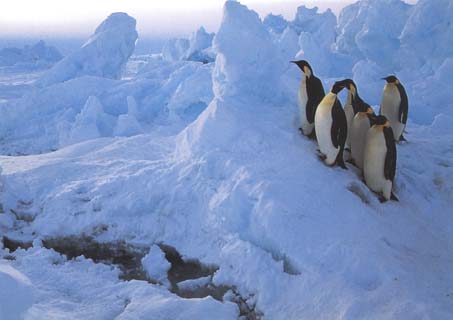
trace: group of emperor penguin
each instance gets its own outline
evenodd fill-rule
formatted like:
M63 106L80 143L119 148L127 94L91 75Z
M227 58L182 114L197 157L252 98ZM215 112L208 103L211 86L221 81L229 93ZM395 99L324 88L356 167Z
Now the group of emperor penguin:
M397 153L396 148L396 142L406 141L403 136L408 114L408 99L405 89L399 80L392 75L382 79L386 81L383 92L379 115L376 115L370 105L365 102L359 95L356 84L351 79L347 79L335 82L330 91L326 95L320 79L315 76L312 68L306 60L290 61L302 69L303 75L298 94L301 125L299 129L303 135L317 140L320 158L329 166L338 165L345 169L344 154L345 149L349 151L347 161L356 166L362 173L365 183L371 190L380 195L381 201L398 200L392 191L396 168ZM339 92L345 88L348 90L347 99L344 110L338 96Z

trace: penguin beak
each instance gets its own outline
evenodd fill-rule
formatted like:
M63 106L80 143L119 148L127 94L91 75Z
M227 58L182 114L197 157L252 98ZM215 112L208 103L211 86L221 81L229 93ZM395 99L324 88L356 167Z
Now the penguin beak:
M389 121L387 120L384 124L385 127L389 127L390 125Z
M366 112L368 114L373 114L373 110L370 108L368 108Z

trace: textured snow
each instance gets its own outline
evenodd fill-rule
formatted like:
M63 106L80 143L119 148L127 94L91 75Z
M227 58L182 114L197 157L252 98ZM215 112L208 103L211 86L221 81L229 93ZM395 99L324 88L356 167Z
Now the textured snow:
M167 272L170 266L159 244L172 246L187 260L193 259L218 270L213 274L179 282L177 286L186 291L210 285L231 287L268 319L450 319L453 312L452 296L453 284L453 227L451 220L453 201L453 106L451 96L453 61L447 36L450 29L447 3L420 0L415 6L396 1L363 0L344 9L336 27L330 14L303 7L286 27L280 17L262 22L257 14L235 1L225 3L222 23L213 40L215 64L184 60L188 44L177 59L160 56L133 57L120 77L82 76L41 88L23 86L20 97L6 90L2 93L6 101L0 103L1 169L0 234L34 243L32 247L11 252L0 248L0 257L9 260L5 263L28 279L27 292L33 292L33 301L16 304L25 319L239 319L240 310L228 291L223 302L210 297L186 299L170 292ZM382 203L362 182L357 170L348 164L349 170L326 167L316 156L316 144L298 133L297 92L302 74L288 60L311 54L314 73L320 75L327 90L335 79L352 76L362 97L377 110L385 81L379 79L394 71L409 92L408 143L399 144L395 192L401 201ZM41 239L87 235L103 243L122 241L150 249L138 265L153 281L121 280L119 267L80 257L71 260L42 245ZM403 54L427 36L420 29L436 30L437 51L412 50L410 60ZM4 73L1 81L17 81ZM103 26L110 31L118 20ZM322 25L329 33L316 33ZM23 285L16 279L13 286Z
M281 34L287 28L289 23L285 19L282 15L278 15L270 14L264 18L263 23L268 29L270 31L276 34Z
M208 49L212 47L212 42L214 37L214 33L207 33L203 27L200 27L197 31L192 34L189 40L190 45L186 54L186 59L190 61L200 61L205 63L215 61L215 54Z
M213 62L215 59L215 53L212 47L212 41L214 37L214 33L207 33L203 26L199 28L199 29L191 34L189 39L175 38L168 40L165 44L162 50L162 58L168 61L197 61L205 63Z
M186 55L186 53L190 46L190 41L187 39L183 39L179 38L177 39L171 39L166 42L162 50L162 56L165 60L172 61L180 61L184 59Z
M143 268L151 279L159 283L162 283L166 285L170 285L167 278L167 273L171 267L171 264L166 260L164 252L156 245L155 245L150 248L150 252L141 260Z

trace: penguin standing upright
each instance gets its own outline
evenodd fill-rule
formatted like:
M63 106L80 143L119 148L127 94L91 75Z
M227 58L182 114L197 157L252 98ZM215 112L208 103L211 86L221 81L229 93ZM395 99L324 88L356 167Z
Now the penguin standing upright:
M392 75L382 79L387 81L386 85L385 85L382 98L380 115L387 117L393 130L395 141L406 141L403 135L407 120L408 114L408 98L405 89L398 79Z
M369 130L367 134L364 156L364 176L366 184L372 191L382 194L384 200L398 200L394 195L392 190L396 169L396 165L397 155L395 142L392 129L389 122L386 117L382 116L376 117L376 122Z
M298 101L300 114L301 126L299 129L304 135L313 137L314 130L314 119L317 106L324 97L325 93L322 83L313 73L312 69L308 62L304 60L297 61L290 61L296 64L304 73L298 92Z
M346 117L348 130L347 138L345 148L347 149L351 149L351 130L350 130L353 118L359 111L359 109L363 111L364 110L366 111L369 106L367 103L362 100L358 93L358 90L356 85L352 79L344 79L343 82L348 91L347 100L344 109Z
M336 82L329 93L324 97L316 109L315 120L315 130L320 152L325 158L324 160L327 165L334 165L335 163L346 169L343 158L344 147L347 135L347 125L345 113L337 96L337 95L346 85L342 82Z
M370 128L375 124L376 118L374 112L370 106L366 107L366 105L362 105L358 107L358 111L352 120L351 126L348 129L348 133L350 133L351 162L357 166L361 170L363 170L363 163L366 141L367 134Z

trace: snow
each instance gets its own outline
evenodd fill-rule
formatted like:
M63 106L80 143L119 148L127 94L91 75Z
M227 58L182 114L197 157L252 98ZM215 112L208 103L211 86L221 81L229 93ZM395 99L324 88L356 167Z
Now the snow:
M207 33L203 26L191 34L189 39L179 38L173 38L168 40L165 44L162 50L162 59L169 61L196 61L206 63L213 62L215 59L215 53L212 47L212 41L214 37L214 33Z
M286 21L282 15L278 15L270 14L264 18L263 23L269 31L274 33L277 34L281 34L288 26L288 21Z
M186 54L186 59L190 61L200 61L205 63L215 61L215 54L211 51L210 53L209 49L212 45L212 42L214 37L214 33L207 33L203 27L200 27L197 31L192 34L189 40L190 45Z
M146 272L148 276L151 279L159 283L162 283L168 286L169 284L167 277L167 273L171 267L171 264L166 260L164 252L157 245L153 245L150 249L150 251L141 261L143 268Z
M36 84L40 86L47 86L51 85L86 75L118 79L126 63L133 52L138 35L135 29L136 23L135 19L129 16L125 13L113 13L104 21L98 26L95 32L85 43L82 47L63 59L39 79Z
M162 50L162 55L163 59L170 61L180 61L184 59L187 51L189 49L190 43L188 39L183 39L180 38L176 39L171 39L166 42Z
M238 2L226 1L225 6L223 20L214 40L214 47L218 53L213 74L213 87L215 95L225 97L234 95L239 88L251 96L255 94L264 95L264 98L269 98L274 96L279 87L277 80L282 71L282 62L277 48L273 43L269 34L261 22L257 13L249 10ZM236 35L240 40L235 39ZM272 55L273 59L269 59Z
M4 48L0 50L0 66L19 66L31 68L43 68L51 66L56 62L62 59L62 55L56 48L51 46L47 46L43 40L42 40L33 45L26 45L23 49L15 48Z
M444 59L453 55L453 48L446 44L453 35L452 17L453 15L453 4L447 0L434 1L424 0L420 0L418 4L413 9L401 33L401 41L403 49L401 56L401 60L404 66L411 68L422 69L425 64L428 64L431 70L434 70L442 64Z
M11 266L11 263L5 260L0 260L0 319L9 319L7 320L21 319L26 311L30 308L33 303L33 288L31 282L26 276Z
M437 27L436 38L445 40L449 31L447 3L420 0L415 6L396 1L363 0L344 9L336 26L330 12L320 13L316 9L299 8L295 21L287 23L274 17L262 22L257 14L238 2L226 1L221 25L210 46L205 32L194 33L194 48L216 52L214 64L184 59L191 41L181 51L168 47L168 54L134 57L133 61L108 46L95 54L81 47L88 64L92 59L122 61L116 75L79 73L45 86L33 85L34 72L21 77L6 72L1 74L0 130L1 150L0 235L29 243L30 247L11 251L5 243L0 249L0 287L7 281L14 293L0 299L0 306L12 305L28 319L238 319L247 307L267 319L449 319L452 313L453 259L451 212L453 205L453 130L453 106L451 99L452 45L447 41L438 41L436 53L414 50L406 62L404 52L426 36L420 29ZM377 110L385 81L379 79L394 71L406 88L409 96L408 143L399 143L395 192L401 201L383 203L362 183L359 171L349 164L349 170L327 167L316 156L317 145L298 133L297 91L302 74L288 62L301 55L310 55L314 73L321 76L326 91L335 79L353 77L362 98ZM50 238L63 245L72 236L77 244L87 237L109 247L121 242L143 250L135 262L140 275L126 278L120 264L105 259L99 261L81 256L68 258L47 243ZM87 43L117 44L135 32L135 21L121 14L103 23ZM174 288L170 275L171 266L161 245L174 247L185 261L195 261L216 271L181 279ZM180 297L177 290L189 291L208 287L228 290L223 299ZM111 40L116 24L125 37ZM22 87L16 90L4 90L8 81ZM246 306L234 302L237 294ZM436 8L439 18L431 16Z

